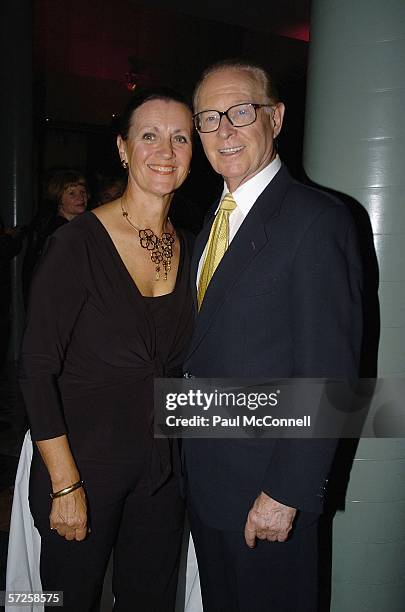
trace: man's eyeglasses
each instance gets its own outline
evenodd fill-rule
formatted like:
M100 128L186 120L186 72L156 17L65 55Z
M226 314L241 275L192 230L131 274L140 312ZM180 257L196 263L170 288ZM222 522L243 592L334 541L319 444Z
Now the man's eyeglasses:
M222 117L226 116L230 123L236 127L242 127L247 126L255 122L257 118L257 109L264 107L270 107L271 105L267 104L247 103L232 106L225 111L211 110L207 110L197 113L193 116L195 127L199 132L204 133L214 132L218 130Z

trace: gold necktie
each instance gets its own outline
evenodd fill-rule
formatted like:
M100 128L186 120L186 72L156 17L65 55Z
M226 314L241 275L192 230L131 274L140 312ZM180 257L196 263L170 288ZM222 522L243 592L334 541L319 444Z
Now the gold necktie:
M198 298L198 307L200 310L205 293L213 275L228 247L229 243L229 217L231 213L236 207L236 203L231 194L227 193L222 200L221 205L217 213L211 229L207 244L205 258L201 272L199 282L197 300Z

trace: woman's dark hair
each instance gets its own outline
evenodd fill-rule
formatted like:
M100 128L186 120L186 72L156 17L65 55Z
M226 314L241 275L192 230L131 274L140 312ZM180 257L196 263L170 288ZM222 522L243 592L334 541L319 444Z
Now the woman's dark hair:
M156 100L174 101L184 105L192 113L191 104L187 98L187 97L173 89L166 87L157 87L155 88L143 88L136 91L127 104L120 118L118 128L118 133L124 141L127 140L131 125L131 121L134 113L141 105L149 101Z

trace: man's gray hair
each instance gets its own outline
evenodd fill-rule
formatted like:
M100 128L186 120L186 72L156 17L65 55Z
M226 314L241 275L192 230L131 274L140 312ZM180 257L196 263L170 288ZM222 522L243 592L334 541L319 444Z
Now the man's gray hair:
M248 61L237 59L227 59L216 62L205 69L195 87L193 95L193 101L194 113L197 109L198 101L200 90L205 80L211 75L217 72L228 70L243 71L249 73L257 82L262 89L264 95L270 104L275 104L280 101L276 87L273 79L266 69L259 65Z

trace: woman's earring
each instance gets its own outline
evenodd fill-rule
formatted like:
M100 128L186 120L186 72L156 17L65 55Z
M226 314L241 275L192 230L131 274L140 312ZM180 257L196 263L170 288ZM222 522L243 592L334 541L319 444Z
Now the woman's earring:
M121 162L122 166L124 169L128 169L128 165L129 166L127 161L124 159L122 159Z

